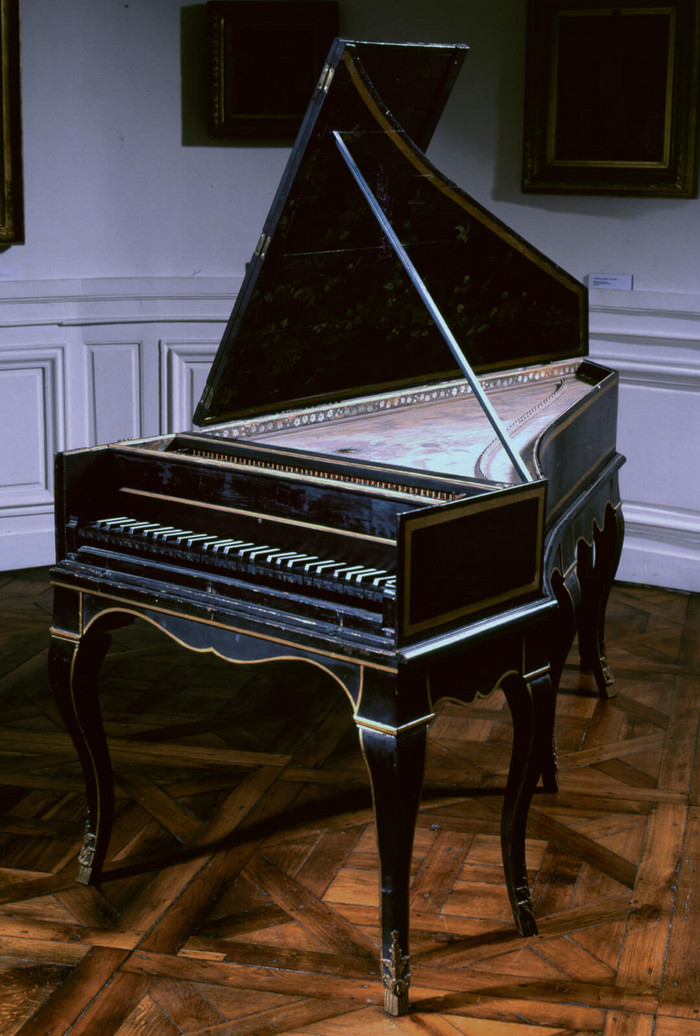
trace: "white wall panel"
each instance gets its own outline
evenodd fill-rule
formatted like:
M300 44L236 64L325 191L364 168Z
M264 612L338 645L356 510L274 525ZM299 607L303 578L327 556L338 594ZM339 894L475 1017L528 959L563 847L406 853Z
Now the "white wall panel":
M63 348L45 349L28 343L24 349L8 348L0 349L0 518L0 568L6 570L48 563L53 556L53 452L64 445L63 404Z
M165 432L191 429L194 410L202 394L219 343L218 339L207 342L174 342L162 341L161 348L162 382L167 388L163 401L162 430Z
M60 353L28 349L25 354L0 353L0 413L5 434L0 452L0 507L12 509L33 505L44 506L52 503L53 475L53 455L57 445L61 407L58 398Z
M138 438L143 434L141 417L142 401L141 377L143 342L126 342L88 346L89 397L90 444L103 444L129 438Z
M674 511L700 513L700 478L696 477L700 466L697 453L700 448L700 396L690 386L686 389L670 389L623 382L620 404L619 448L628 457L624 478L626 496L635 503L665 509L672 507ZM696 454L694 459L688 450L688 467L679 472L678 467L684 451L682 436L688 437L687 449L694 442Z

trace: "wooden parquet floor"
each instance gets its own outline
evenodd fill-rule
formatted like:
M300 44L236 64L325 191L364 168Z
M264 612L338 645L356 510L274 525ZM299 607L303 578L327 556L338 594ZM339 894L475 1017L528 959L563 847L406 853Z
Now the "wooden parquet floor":
M529 819L528 861L541 934L526 940L515 935L502 879L497 828L511 729L501 692L473 707L442 706L432 729L428 777L414 851L411 1014L401 1019L384 1016L377 960L377 864L367 780L347 702L313 667L302 665L237 666L184 650L145 625L119 632L103 669L101 700L112 744L118 794L117 817L105 879L97 889L74 883L84 810L81 770L47 690L46 658L51 598L46 569L0 575L0 1036L210 1036L435 1034L439 1036L573 1036L698 1036L700 1029L700 771L696 756L700 695L700 596L616 586L609 606L608 653L617 680L618 698L600 701L569 659L558 704L560 792L536 796Z

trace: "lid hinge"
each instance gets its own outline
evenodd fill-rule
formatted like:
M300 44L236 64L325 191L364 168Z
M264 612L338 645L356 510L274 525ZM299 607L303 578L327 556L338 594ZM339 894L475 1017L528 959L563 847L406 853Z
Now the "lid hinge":
M264 258L272 238L264 232L261 235L256 247L254 254L261 259Z
M317 85L317 89L321 90L326 93L327 93L334 75L334 68L326 63L322 71Z

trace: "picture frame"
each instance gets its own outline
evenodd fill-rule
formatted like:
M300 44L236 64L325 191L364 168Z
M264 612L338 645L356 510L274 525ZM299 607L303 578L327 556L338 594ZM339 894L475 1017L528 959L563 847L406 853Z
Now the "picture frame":
M208 135L213 138L258 138L293 140L297 133L333 40L338 33L339 5L335 0L211 0L207 4L207 30L209 54L208 113Z
M625 194L688 198L696 194L696 154L698 63L698 0L677 0L666 4L653 0L623 0L615 4L574 0L528 0L522 190L528 192L583 194Z
M24 242L23 176L22 163L20 48L20 0L0 0L0 162L2 166L2 183L0 187L0 248Z

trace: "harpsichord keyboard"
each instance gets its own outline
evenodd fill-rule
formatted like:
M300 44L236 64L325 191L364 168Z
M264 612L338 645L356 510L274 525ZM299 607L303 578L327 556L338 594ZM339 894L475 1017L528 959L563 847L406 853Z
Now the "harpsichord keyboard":
M371 601L395 598L396 576L387 570L242 539L230 538L123 516L115 516L96 520L83 528L83 543L136 552L151 559L203 564L211 569L254 579L261 578L302 587L329 589L340 589L349 596Z

